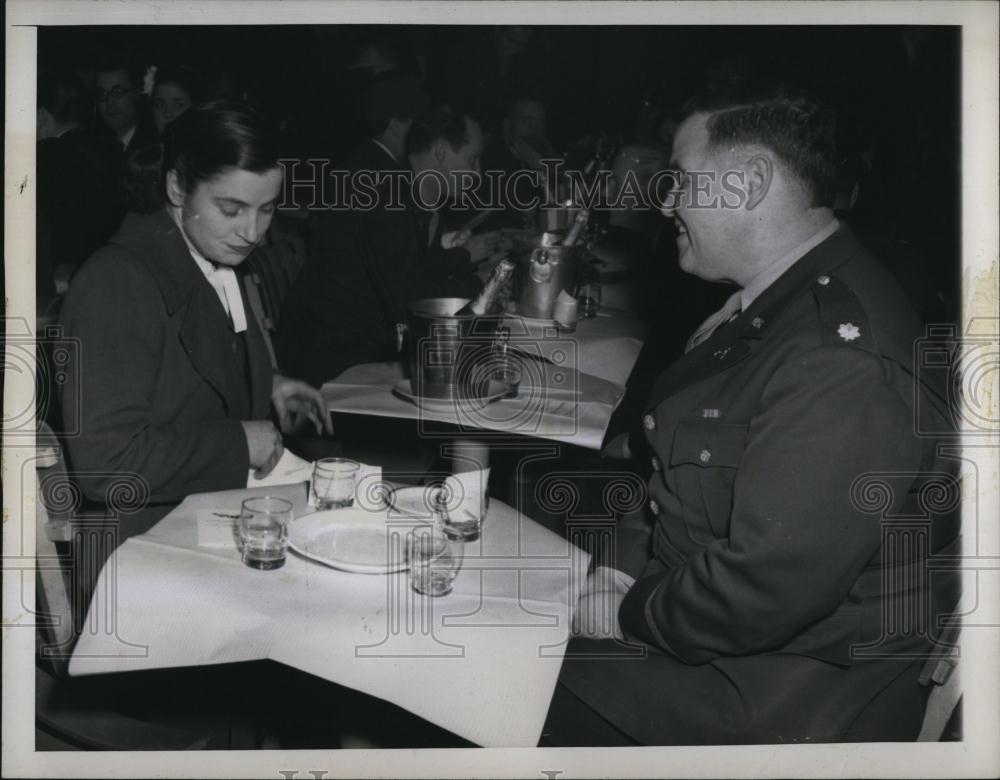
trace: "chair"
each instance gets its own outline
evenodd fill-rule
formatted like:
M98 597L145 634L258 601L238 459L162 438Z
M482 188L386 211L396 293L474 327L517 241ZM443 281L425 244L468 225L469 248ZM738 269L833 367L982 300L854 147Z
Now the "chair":
M67 473L60 443L50 427L40 422L36 440L36 475L39 499L36 519L37 647L35 670L36 729L46 741L78 749L123 750L159 750L239 747L250 748L259 746L255 729L240 712L242 701L224 701L225 718L211 712L206 717L193 706L191 714L175 712L168 716L147 713L150 703L159 704L163 696L184 697L184 669L71 678L66 669L88 605L78 597L81 578L74 569L80 562L71 551L101 538L101 534L82 534L77 527L78 489ZM206 680L214 673L210 670L198 670Z
M922 725L917 741L947 741L960 740L962 688L958 665L958 656L955 650L958 644L960 627L956 619L948 625L931 656L925 664L918 681L920 685L930 689Z

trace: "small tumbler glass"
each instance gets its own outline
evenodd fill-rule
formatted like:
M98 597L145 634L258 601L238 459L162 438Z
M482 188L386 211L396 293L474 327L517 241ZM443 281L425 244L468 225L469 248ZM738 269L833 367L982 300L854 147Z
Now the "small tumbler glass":
M263 570L270 570L282 567L286 561L287 538L287 525L291 521L293 506L291 502L280 498L264 496L249 498L242 502L242 509L239 521L239 532L242 551L242 561L250 567Z
M342 458L325 458L317 461L314 468L313 481L313 489L318 510L326 510L353 506L356 482L360 466L358 462Z
M438 524L421 526L412 530L407 537L407 549L409 564L409 580L412 588L418 593L430 596L444 596L452 591L454 581L461 568L464 555L464 542L461 537Z
M591 282L577 286L576 295L579 305L579 316L582 318L592 318L596 316L601 303L602 295L601 286L599 282Z

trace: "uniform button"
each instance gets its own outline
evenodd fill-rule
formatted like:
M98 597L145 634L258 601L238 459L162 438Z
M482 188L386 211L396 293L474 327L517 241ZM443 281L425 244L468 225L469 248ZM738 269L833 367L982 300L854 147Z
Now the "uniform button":
M764 320L760 317L755 317L752 322L752 326L756 329L760 329L764 324Z
M659 506L655 500L650 500L649 506L651 513L658 516L659 510Z
M659 472L660 471L661 465L659 460L657 457L653 457L651 461L653 470Z
M825 286L829 285L831 279L826 275L821 275L817 280L820 285Z
M699 456L701 463L708 463L711 458L711 453L708 449L703 449Z
M655 430L656 424L654 417L649 414L645 414L642 421L645 429L649 431Z

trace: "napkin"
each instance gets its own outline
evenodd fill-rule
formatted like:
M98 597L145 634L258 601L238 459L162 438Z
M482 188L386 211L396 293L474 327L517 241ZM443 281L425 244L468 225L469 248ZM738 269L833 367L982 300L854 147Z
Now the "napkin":
M252 468L248 473L247 488L253 488L296 483L311 480L314 464L297 456L286 448L273 470L267 476L257 479Z

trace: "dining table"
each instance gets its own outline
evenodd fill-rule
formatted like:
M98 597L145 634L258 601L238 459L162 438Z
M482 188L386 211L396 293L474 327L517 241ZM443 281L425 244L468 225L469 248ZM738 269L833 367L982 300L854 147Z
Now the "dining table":
M270 659L397 705L476 744L490 747L533 746L538 742L569 637L572 616L589 563L588 554L497 499L490 500L479 538L464 544L464 561L449 595L422 596L411 587L406 570L405 535L430 520L417 509L393 507L391 488L359 492L355 506L329 513L345 512L385 537L385 565L374 574L339 568L290 549L283 567L266 572L243 564L235 525L244 499L257 495L281 496L294 504L289 536L311 513L308 481L190 495L146 533L126 539L112 554L101 571L88 614L68 667L72 676Z
M552 321L509 315L502 321L510 333L508 349L520 365L520 381L513 398L500 391L486 398L442 400L420 398L409 382L403 361L355 365L321 386L321 392L331 412L415 420L433 425L449 424L462 431L479 433L480 438L524 436L574 445L600 451L611 417L624 396L626 382L641 350L646 329L641 321L623 311L603 306L593 318L580 319L571 333Z

